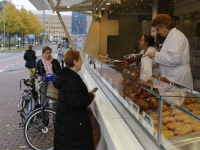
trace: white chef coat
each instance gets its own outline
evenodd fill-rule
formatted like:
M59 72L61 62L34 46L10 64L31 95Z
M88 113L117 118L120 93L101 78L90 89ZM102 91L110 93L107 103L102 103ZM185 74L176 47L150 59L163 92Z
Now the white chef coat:
M189 44L187 39L184 34L175 28L173 28L169 33L166 39L165 40L160 52L157 52L155 56L155 62L160 64L160 67L161 77L165 77L169 80L192 90L193 88L193 81L191 73L190 62L190 57Z
M153 58L152 61L152 74L158 77L160 76L159 64L155 62L155 58ZM147 54L151 52L157 52L157 51L154 47L150 46L150 48L149 46L145 54ZM141 49L140 54L143 54L144 56L144 50L142 50Z

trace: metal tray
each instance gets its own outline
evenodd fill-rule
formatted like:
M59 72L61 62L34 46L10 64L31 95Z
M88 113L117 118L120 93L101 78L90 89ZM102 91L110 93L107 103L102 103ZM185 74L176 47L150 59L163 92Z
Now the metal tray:
M124 57L129 63L141 61L140 60L143 54L137 53L139 54L129 54L124 56Z

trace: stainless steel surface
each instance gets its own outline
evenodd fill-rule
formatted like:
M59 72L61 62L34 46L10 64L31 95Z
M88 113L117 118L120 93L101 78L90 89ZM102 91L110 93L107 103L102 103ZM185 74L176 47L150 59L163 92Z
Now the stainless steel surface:
M136 54L129 54L124 56L125 59L127 60L133 58L137 59L137 58L141 57L142 54L138 54L140 53Z

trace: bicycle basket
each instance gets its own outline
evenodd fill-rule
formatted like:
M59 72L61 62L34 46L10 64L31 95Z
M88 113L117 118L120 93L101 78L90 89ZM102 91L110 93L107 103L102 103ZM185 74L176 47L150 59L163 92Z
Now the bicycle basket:
M47 84L49 83L43 82L40 84L39 91L39 92L45 95L46 95L47 89Z
M55 101L59 100L58 99L58 89L56 89L51 81L49 82L48 82L46 94L46 97Z

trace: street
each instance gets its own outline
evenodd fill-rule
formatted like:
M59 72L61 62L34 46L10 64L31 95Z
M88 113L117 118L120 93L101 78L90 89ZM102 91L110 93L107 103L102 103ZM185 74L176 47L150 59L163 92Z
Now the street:
M25 63L25 62L23 58L24 52L21 52L17 53L0 53L0 89L1 87L0 94L0 146L0 150L19 150L23 149L26 150L32 149L26 144L26 142L24 138L23 128L19 127L20 119L18 112L17 114L18 107L18 103L20 96L20 88L19 83L20 79L27 78L28 76L28 69L24 67ZM57 46L55 45L50 47L54 50L53 51L52 56L56 56L56 50ZM36 53L36 54L40 59L41 55L41 49L35 49Z

